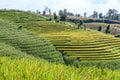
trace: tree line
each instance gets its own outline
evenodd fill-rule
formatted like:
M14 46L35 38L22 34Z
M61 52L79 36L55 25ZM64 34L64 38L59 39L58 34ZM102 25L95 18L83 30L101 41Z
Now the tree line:
M83 12L85 13L83 15L79 14L74 14L74 13L67 10L68 9L62 9L64 10L59 10L58 15L59 17L60 15L60 20L63 21L65 21L67 16L71 16L78 17L87 18L85 17L90 18L96 18L100 19L98 18L102 19L113 20L120 20L120 13L117 13L119 12L115 9L108 9L110 10L106 11L106 14L103 14L101 11L100 13L97 11L93 11L93 13L89 16L87 16L87 12ZM52 13L51 9L47 7L45 7L45 8L42 12L42 13L38 10L36 10L36 13L46 15L47 14L52 15ZM56 12L53 13L54 14L55 13L56 15Z

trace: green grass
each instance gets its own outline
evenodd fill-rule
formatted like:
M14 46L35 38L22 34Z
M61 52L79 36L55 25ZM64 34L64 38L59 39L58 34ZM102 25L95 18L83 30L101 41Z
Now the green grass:
M29 31L36 34L43 33L56 33L64 31L72 31L70 30L75 29L73 28L67 24L66 25L62 23L57 23L53 21L27 21L29 22L17 23L13 23L18 26L22 26L28 30Z
M71 66L67 66L59 64L55 64L49 63L43 60L39 59L32 58L30 59L25 58L19 59L12 59L9 57L0 57L0 80L7 80L5 79L10 80L118 80L120 77L120 71L119 69L117 70L112 71L112 70L105 68L90 67L82 66L80 68L76 68Z
M41 16L39 13L39 15L37 14L25 11L17 10L0 10L0 18L4 20L6 20L13 23L13 24L18 26L22 26L28 30L35 33L44 33L55 32L59 32L68 30L72 30L74 28L70 23L64 22L57 23L53 21L46 21L47 19L47 17Z
M48 18L38 15L37 15L33 13L25 11L17 10L0 10L0 18L3 18L1 19L6 20L14 22L18 22L31 21L43 21L47 19Z

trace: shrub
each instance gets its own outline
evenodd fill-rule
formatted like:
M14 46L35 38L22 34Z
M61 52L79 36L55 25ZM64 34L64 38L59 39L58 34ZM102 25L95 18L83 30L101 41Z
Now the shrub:
M101 31L102 30L102 26L99 26L98 29L98 31Z
M58 23L59 23L59 22L58 18L57 20L54 21Z
M116 34L115 37L119 37L120 39L120 34Z
M110 25L108 25L106 29L106 33L110 33Z
M52 18L51 17L46 20L48 21L52 21Z
M22 30L23 26L19 26L18 29L18 30Z

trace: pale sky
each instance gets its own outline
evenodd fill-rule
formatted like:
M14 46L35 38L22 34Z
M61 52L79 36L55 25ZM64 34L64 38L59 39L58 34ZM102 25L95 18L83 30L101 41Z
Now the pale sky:
M42 11L46 6L50 8L52 11L53 12L57 12L62 9L62 10L65 9L74 13L80 13L82 16L84 12L87 12L88 15L92 14L94 10L95 11L101 12L105 14L107 13L105 12L109 10L107 9L114 9L118 10L119 13L120 11L120 0L0 0L0 9L5 9L3 8L12 9L28 10L30 10L34 11L38 10Z

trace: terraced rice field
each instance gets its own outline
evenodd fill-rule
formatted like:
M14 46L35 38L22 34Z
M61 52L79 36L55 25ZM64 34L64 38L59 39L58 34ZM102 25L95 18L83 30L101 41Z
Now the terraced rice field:
M115 38L112 36L103 34L96 31L87 31L77 30L79 31L67 32L63 32L56 34L57 33L51 34L43 34L43 36L47 37L54 45L55 47L56 45L57 50L61 51L62 53L63 51L63 55L70 57L80 58L78 59L81 61L104 61L119 60L120 58L120 40L119 38Z
M36 35L30 33L23 29L24 30L20 30L15 27L17 26L14 26L8 23L1 20L0 23L0 42L8 44L11 46L12 46L16 49L18 49L22 52L24 52L28 54L33 55L33 56L42 58L52 62L62 62L62 63L64 62L61 54L57 51L56 50L55 48L46 38L40 37Z
M28 30L33 33L38 33L36 34L43 33L55 33L56 32L57 33L63 31L69 31L73 29L74 28L70 28L72 27L67 24L66 25L63 23L57 23L53 21L26 21L22 23L15 23L15 25L22 26L26 28Z
M21 50L18 49L15 49L13 46L10 46L11 45L5 44L6 43L0 42L0 56L4 57L3 56L9 56L13 58L25 58L25 57L27 58L30 57L30 56L27 55L25 52L21 52ZM32 56L31 57L32 57Z
M7 20L11 22L12 21L13 22L17 22L30 21L43 21L47 19L48 18L38 15L37 15L33 13L25 11L17 10L12 9L10 10L1 10L0 8L0 18L4 20Z
M76 59L82 62L96 62L115 61L119 61L120 57L120 39L116 38L112 37L114 36L106 35L105 34L95 31L89 30L85 31L81 30L75 30L75 27L77 26L68 23L66 24L65 22L61 23L56 23L53 21L46 21L45 22L46 18L35 15L21 11L1 11L1 18L4 20L12 21L12 23L18 26L7 26L11 24L1 23L0 24L0 42L4 42L5 44L9 44L9 45L21 50L23 52L34 55L35 57L39 57L52 61L60 61L64 62L62 58L73 60L71 59ZM37 34L37 35L34 35L24 30L24 29L19 30L15 27L18 27L21 26L31 32ZM25 17L26 15L27 14L29 18ZM58 52L59 50L62 54L62 55ZM38 39L38 33L40 36ZM25 13L25 16L22 15ZM53 45L51 43L52 41ZM56 51L57 48L58 51ZM14 15L14 20L13 18ZM47 38L42 38L45 37Z

